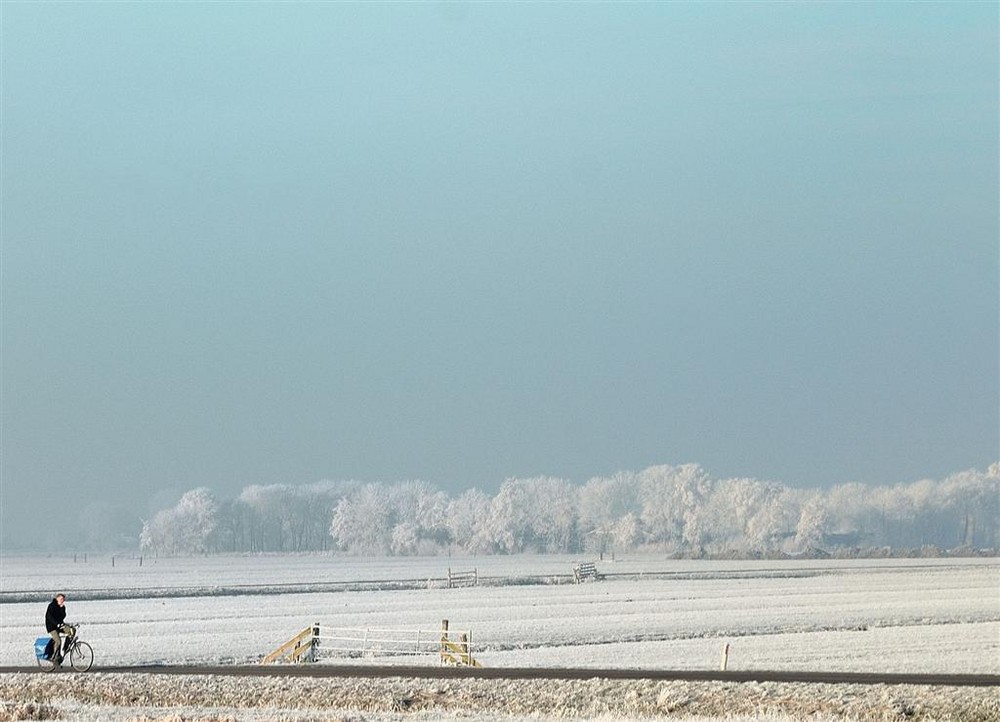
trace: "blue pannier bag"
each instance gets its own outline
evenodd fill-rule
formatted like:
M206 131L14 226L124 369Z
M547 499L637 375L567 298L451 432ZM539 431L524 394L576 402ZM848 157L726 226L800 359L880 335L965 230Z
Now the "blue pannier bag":
M55 641L50 637L41 637L36 639L34 645L36 658L47 660L51 658Z

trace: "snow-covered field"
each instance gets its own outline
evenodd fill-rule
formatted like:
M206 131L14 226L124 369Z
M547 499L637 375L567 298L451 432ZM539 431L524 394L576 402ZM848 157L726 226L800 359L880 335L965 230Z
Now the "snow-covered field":
M727 562L675 561L649 555L597 562L607 579L580 584L562 584L579 557L543 556L366 560L333 556L243 556L145 560L91 556L87 559L6 557L0 560L0 593L67 593L68 620L81 623L81 635L95 647L97 666L161 663L251 663L311 623L340 627L438 631L444 618L455 628L472 630L475 656L486 666L690 669L717 669L724 644L730 644L729 669L1000 673L1000 560L994 559ZM0 665L33 665L32 640L43 632L44 601L0 604ZM324 591L330 582L421 580L418 588ZM477 569L484 586L450 590L442 583L448 569ZM223 594L225 588L267 585L267 594ZM404 664L438 664L435 656L399 658ZM276 593L282 585L292 585L295 593Z
M82 623L81 634L95 647L98 665L255 662L299 630L315 622L337 627L438 631L443 618L455 629L471 629L477 657L487 666L643 667L689 669L718 667L722 645L730 643L730 668L856 671L1000 672L1000 559L728 562L673 561L646 555L597 563L606 580L579 584L529 584L525 581L569 575L576 558L551 556L363 560L332 556L215 557L150 560L91 557L2 559L1 591L68 592L68 619ZM31 664L31 641L42 632L43 602L0 605L0 665ZM213 588L243 585L295 585L298 590L330 581L426 580L420 589L211 596ZM449 563L453 570L476 568L484 584L521 583L448 590L443 582ZM132 590L133 599L73 600L79 590ZM144 589L194 590L207 596L144 597Z

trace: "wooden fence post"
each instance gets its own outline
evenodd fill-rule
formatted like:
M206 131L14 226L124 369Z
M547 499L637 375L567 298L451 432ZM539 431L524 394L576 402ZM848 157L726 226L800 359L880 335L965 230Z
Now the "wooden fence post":
M447 651L448 633L449 623L447 619L442 620L440 647L440 651L441 663L444 664L448 661L446 655Z

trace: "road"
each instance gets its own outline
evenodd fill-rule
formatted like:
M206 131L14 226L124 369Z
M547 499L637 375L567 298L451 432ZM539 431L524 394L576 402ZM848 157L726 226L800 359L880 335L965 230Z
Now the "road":
M114 673L170 675L272 676L329 678L336 677L382 678L391 677L438 679L478 678L483 679L548 679L571 680L599 678L625 679L750 682L794 682L836 684L897 684L944 686L1000 687L1000 674L961 674L793 671L761 670L672 670L561 668L489 668L416 666L316 665L266 665L184 666L180 665L95 667L87 674ZM17 666L0 666L0 673L43 673L37 667Z

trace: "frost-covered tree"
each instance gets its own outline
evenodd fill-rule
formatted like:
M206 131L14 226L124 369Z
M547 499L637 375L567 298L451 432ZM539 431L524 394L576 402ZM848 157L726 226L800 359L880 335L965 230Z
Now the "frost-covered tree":
M642 538L642 524L637 514L629 512L615 521L610 528L611 539L615 549L630 550L638 546Z
M545 551L556 552L576 552L579 546L578 513L578 489L567 480L549 477L541 477L529 481L529 486L534 494L537 514L534 523L536 530L535 536L540 539Z
M329 548L331 541L329 530L334 511L340 500L358 488L359 484L355 481L334 481L324 480L304 487L306 514L303 530L302 549L325 551Z
M388 488L384 484L377 483L363 486L338 502L334 512L330 528L330 534L338 547L354 554L365 555L388 555L392 549L393 531L395 520Z
M887 486L842 483L826 492L799 489L749 478L713 479L699 465L663 466L593 478L581 487L553 477L508 478L493 497L474 489L453 498L423 481L406 481L397 483L321 482L309 485L247 486L237 498L218 501L205 489L192 490L142 524L141 548L170 554L210 551L321 551L333 548L357 554L427 555L457 548L473 553L574 552L586 545L592 551L652 548L683 555L799 553L822 550L853 554L892 553L892 549L942 548L997 549L1000 516L1000 462L986 469L958 472L941 481L924 480ZM92 504L79 515L81 534L91 548L114 543L112 531L118 524L109 505Z
M361 486L340 500L334 510L329 531L337 546L357 554L390 554L399 555L432 554L447 545L451 535L446 520L448 504L447 496L429 484L419 481L409 481L391 485L378 483Z
M378 483L363 486L340 501L334 511L330 532L339 547L361 554L424 555L436 553L448 543L450 537L445 517L448 503L447 496L424 481L407 481L389 485Z
M635 474L628 472L619 472L610 477L593 477L579 490L579 524L581 533L587 541L589 547L600 553L610 552L612 547L619 549L629 549L639 541L640 527L638 523L638 515L642 508L639 499L639 486ZM631 520L623 527L622 520Z
M869 498L870 503L877 512L873 515L877 522L876 528L872 529L872 544L881 546L916 548L935 543L933 528L933 515L934 497L936 485L933 481L925 479L911 484L898 484L892 487L881 487L872 489Z
M469 489L449 502L445 516L452 542L461 549L474 554L495 552L496 543L489 531L489 522L491 501L489 496L478 489Z
M213 535L217 527L219 506L211 492L204 488L198 488L184 494L174 507L160 511L151 520L144 522L140 537L140 548L165 555L203 553L215 550Z
M252 485L244 488L237 500L237 504L233 511L240 519L238 526L248 551L254 552L271 551L281 551L284 546L284 531L282 527L282 506L286 491L285 485Z
M446 547L451 539L446 517L448 504L447 496L432 485L422 481L408 481L388 487L389 502L395 527L400 533L394 533L390 551L397 555L433 554Z
M804 552L821 548L825 537L828 532L829 518L826 501L820 493L814 493L802 506L794 540L794 546L796 551Z
M675 467L664 465L647 468L638 474L638 482L640 486L641 519L646 535L645 541L652 544L680 546L682 539L684 521L683 510L673 480L675 473Z
M709 483L707 496L696 513L706 551L717 554L737 554L753 556L767 555L779 551L794 534L799 511L798 493L780 484L748 478L730 478Z
M578 547L578 540L575 490L566 480L549 477L538 477L529 479L509 479L505 481L491 503L491 513L485 525L496 541L498 550L504 553L537 552L562 552L575 551Z
M1000 478L997 474L996 466L991 466L987 473L970 470L953 474L946 478L940 488L940 505L946 513L942 536L945 547L965 547L998 548L998 526L1000 518Z
M747 521L746 536L749 550L763 552L785 548L795 536L802 506L812 493L808 490L791 489L782 485L768 483L757 510Z
M313 484L303 485L272 484L247 486L235 501L226 507L225 525L227 538L232 537L232 549L255 552L326 550L330 542L329 528L334 509L341 498L359 486L356 482L321 481Z
M651 543L701 552L708 538L705 503L712 489L712 481L704 470L696 464L686 464L678 467L664 466L651 467L639 473L640 495L642 506L641 520Z
M873 503L871 488L861 483L853 482L835 486L826 494L825 505L827 513L825 539L830 544L853 545L872 545L877 543L881 522L882 510Z

